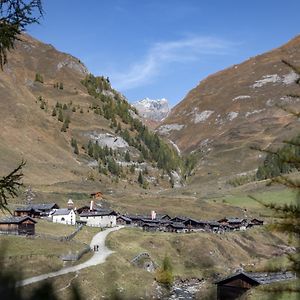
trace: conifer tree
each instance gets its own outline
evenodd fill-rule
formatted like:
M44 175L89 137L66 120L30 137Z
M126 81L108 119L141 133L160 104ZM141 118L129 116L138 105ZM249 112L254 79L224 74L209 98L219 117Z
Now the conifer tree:
M74 153L78 155L79 153L77 142L75 139L74 149Z
M93 151L94 149L93 144L91 140L89 140L88 147L88 155L91 157L93 157Z
M67 130L67 126L66 122L64 122L61 128L61 132L66 132Z
M63 122L64 120L64 118L62 110L61 109L59 110L58 121Z
M70 122L70 117L68 114L65 119L66 127L67 128L69 128L69 125L71 121Z
M141 170L139 173L138 179L138 183L141 185L145 184L144 183L144 179Z
M57 114L55 107L54 107L52 112L52 116L55 117Z
M129 151L126 151L125 156L125 160L126 162L130 162L131 160L130 156Z

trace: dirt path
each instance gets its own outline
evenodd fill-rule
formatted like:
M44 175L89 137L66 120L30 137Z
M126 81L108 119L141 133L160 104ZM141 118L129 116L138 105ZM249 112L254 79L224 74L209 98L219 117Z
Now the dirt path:
M62 275L69 273L76 272L82 269L104 263L107 257L113 253L113 252L105 246L105 241L108 234L114 231L118 230L122 228L121 226L113 228L97 233L93 238L90 245L91 249L94 249L94 245L99 245L99 250L95 252L91 258L85 262L78 265L64 268L58 271L45 274L29 278L19 282L17 286L24 286L44 280L50 278Z

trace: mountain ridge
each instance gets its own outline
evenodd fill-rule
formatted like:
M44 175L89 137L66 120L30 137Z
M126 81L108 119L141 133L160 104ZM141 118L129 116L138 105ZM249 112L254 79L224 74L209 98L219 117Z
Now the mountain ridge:
M157 129L160 134L168 138L176 144L183 153L197 152L201 158L197 173L209 178L212 172L216 177L227 176L253 169L253 165L257 167L261 159L261 155L250 149L251 145L256 144L265 147L273 143L280 143L283 139L293 135L294 129L298 127L295 118L288 113L278 108L278 106L295 107L299 104L300 98L295 96L300 95L298 86L300 59L300 35L287 43L287 44L249 59L237 65L232 66L209 76L200 82L195 88L188 92L185 98L173 108L168 116ZM238 163L238 168L233 167ZM225 163L220 162L223 158Z
M164 98L158 99L151 99L147 97L145 98L140 100L133 103L134 106L138 111L140 115L144 120L150 127L154 128L161 122L166 118L170 111L168 100Z

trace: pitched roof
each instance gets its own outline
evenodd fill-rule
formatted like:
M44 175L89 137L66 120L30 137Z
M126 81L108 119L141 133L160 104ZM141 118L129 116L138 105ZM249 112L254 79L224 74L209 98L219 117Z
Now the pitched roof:
M117 218L120 218L124 220L125 221L131 221L129 222L133 221L128 217L122 215L118 215L120 216L117 216Z
M16 211L19 212L17 211L24 212L29 212L33 210L35 210L30 206L27 206L23 207L19 207L14 210Z
M64 208L62 209L58 209L51 215L55 216L64 215L68 215L70 214L72 210L71 210Z
M171 219L171 217L167 214L156 214L156 219L160 219L159 220L166 218Z
M296 275L291 272L274 272L270 273L260 272L238 272L223 279L215 283L218 284L224 284L233 280L237 277L243 277L249 280L258 285L261 284L267 284L288 280L296 279Z
M173 218L169 220L171 221L176 220L176 219L184 221L188 220L190 218L183 216L176 216Z
M32 204L28 206L30 206L34 209L41 210L50 210L56 207L57 207L59 206L55 203L43 203L41 204Z
M117 216L117 213L115 211L111 210L101 209L102 210L98 209L95 211L84 211L81 213L80 214L81 217L96 216L104 216L113 215Z
M22 217L9 217L1 218L0 220L0 224L19 224L27 220L28 219L33 222L36 223L38 223L35 220L28 216L24 216Z

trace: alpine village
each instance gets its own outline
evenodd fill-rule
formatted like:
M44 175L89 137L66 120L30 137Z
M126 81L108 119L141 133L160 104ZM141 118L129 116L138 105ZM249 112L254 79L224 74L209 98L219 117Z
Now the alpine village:
M265 299L300 300L299 208L300 187L300 36L295 34L290 39L282 33L276 41L276 29L271 26L250 43L257 44L265 37L265 44L245 51L254 55L249 58L238 53L251 38L232 43L213 38L188 35L178 40L169 32L166 24L181 25L183 30L195 31L203 20L192 21L189 17L202 10L201 18L210 21L202 12L215 10L209 1L124 1L73 3L67 1L0 0L0 297L4 300L55 299L146 299L182 300L187 299L248 300ZM246 17L246 3L223 2L224 15L219 12L212 18L219 24L232 25L228 18L236 10ZM147 98L156 87L156 93L174 100ZM157 23L150 28L143 24L154 15ZM156 42L147 50L143 47L153 39L152 32L157 34ZM85 44L86 38L94 36L92 23L97 37L91 45ZM272 31L277 49L268 39ZM274 24L271 12L265 21ZM127 69L122 74L115 71L115 67ZM76 53L79 58L57 49ZM139 51L148 51L141 60ZM221 28L215 29L215 35L223 33ZM270 11L262 3L261 11ZM281 21L288 22L289 18L286 14ZM118 41L114 40L116 29ZM147 42L139 34L144 34ZM134 58L135 62L126 66Z

